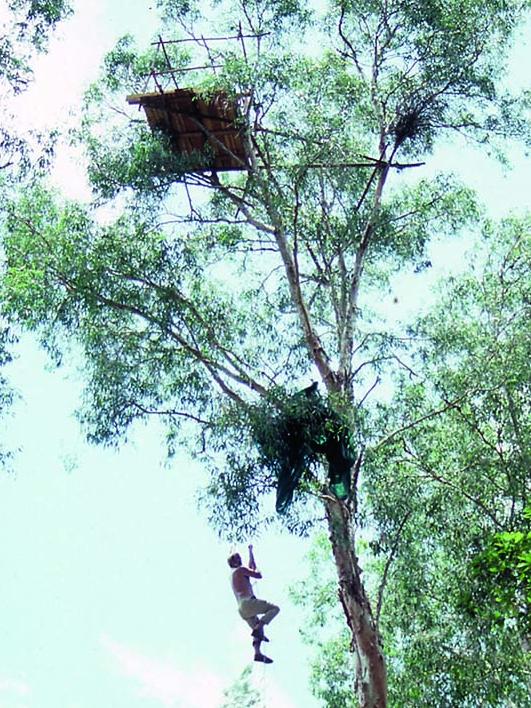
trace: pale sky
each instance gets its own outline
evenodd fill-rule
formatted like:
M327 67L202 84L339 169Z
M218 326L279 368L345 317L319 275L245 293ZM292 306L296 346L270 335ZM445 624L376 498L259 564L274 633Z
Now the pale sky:
M22 396L6 426L7 442L13 448L21 448L13 460L11 473L0 473L0 708L218 708L222 691L236 679L252 656L247 626L239 619L229 585L226 558L231 548L218 540L196 508L194 495L204 476L199 466L180 456L167 467L161 435L156 425L136 427L119 452L90 447L84 442L73 415L79 396L78 378L73 370L46 371L46 358L29 338L23 341L19 359L10 367L11 380ZM76 107L87 84L96 77L101 59L117 37L130 31L147 42L156 26L156 14L142 1L77 0L76 15L62 26L48 56L37 61L35 86L15 104L25 125L52 126ZM256 593L282 606L281 613L271 627L269 650L276 662L270 666L254 665L253 678L263 690L268 708L311 708L318 705L308 691L307 651L299 640L300 613L289 603L287 588L306 574L302 559L308 545L288 536L269 535L256 541L257 559L265 576ZM495 215L529 206L529 167L520 149L513 150L515 169L510 174L478 153L447 148L436 155L425 169L427 175L438 169L454 169L489 202ZM70 197L84 196L84 179L67 150L60 152L55 178ZM515 82L527 80L524 69L530 66L529 48L519 49L513 64ZM418 283L399 285L401 302L414 304L418 297ZM435 271L440 273L451 261L450 254L440 251Z
M195 493L205 478L198 466L181 455L167 467L162 436L156 425L137 427L119 453L86 445L73 416L80 395L75 371L47 371L46 357L28 337L9 373L22 398L5 428L10 448L21 448L12 463L13 473L0 473L0 566L4 572L0 588L0 708L216 708L222 703L222 691L235 681L253 656L248 627L239 618L230 587L226 559L232 548L219 540L196 510ZM140 0L124 3L78 0L74 17L62 25L46 56L39 58L35 67L36 84L14 104L22 125L41 128L74 124L82 93L97 75L103 54L111 48L118 36L131 32L147 43L156 27L156 15ZM272 536L255 541L257 558L265 576L256 592L281 606L281 613L270 630L272 666L254 665L253 679L263 692L269 707L292 708L317 705L308 690L307 654L298 637L301 616L288 600L288 586L301 579L303 554L308 547L295 538ZM65 149L59 151L54 180L70 198L86 198L86 182L76 163L78 157Z

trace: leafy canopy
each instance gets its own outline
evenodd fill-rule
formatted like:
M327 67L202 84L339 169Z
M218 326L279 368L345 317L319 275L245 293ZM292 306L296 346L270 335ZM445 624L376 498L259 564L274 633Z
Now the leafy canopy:
M160 51L139 51L130 37L121 40L105 61L100 81L89 91L79 139L86 147L95 205L69 203L40 184L6 205L6 258L2 287L3 313L13 322L36 332L59 363L73 347L82 352L86 384L82 418L91 440L116 445L134 422L158 415L166 419L170 449L184 439L213 471L205 499L219 532L234 539L255 533L274 519L270 493L278 484L276 427L295 392L320 376L323 402L352 442L358 467L344 517L343 539L355 538L366 574L358 594L369 593L375 621L383 637L395 705L498 705L504 700L525 701L521 617L510 617L514 627L467 609L467 590L473 592L475 562L496 543L497 534L521 532L527 490L528 448L525 316L528 220L509 220L500 227L484 226L490 258L484 272L446 283L447 293L440 304L410 330L377 316L377 303L388 295L392 274L412 277L427 264L429 244L436 238L473 233L485 221L473 193L451 175L423 179L421 162L429 158L438 140L456 132L494 147L499 137L526 137L527 96L509 96L500 80L512 33L526 7L513 1L330 2L321 14L300 2L160 2L171 38L192 39L192 43L165 45L173 71L156 78L167 89L174 79L205 97L221 94L239 103L239 124L250 161L241 172L191 171L189 159L176 152L168 135L149 132L143 115L126 104L125 95L143 90L147 72L167 71ZM292 531L302 533L322 520L322 500L327 504L329 479L319 454L308 460L282 522ZM334 680L351 680L342 637L331 649ZM250 37L205 45L201 37L239 32ZM341 701L342 683L317 688L329 701ZM209 73L185 70L205 62L214 65ZM354 557L349 572L357 582L360 576Z
M226 532L243 533L239 503L255 511L276 480L270 469L262 464L250 428L241 425L246 410L277 387L287 399L311 374L316 362L327 382L333 381L338 394L332 407L357 402L346 416L361 449L378 436L362 405L389 368L400 365L401 337L389 334L383 322L371 314L370 298L387 288L391 274L423 267L432 237L461 232L480 216L473 193L448 174L429 180L404 178L404 161L425 157L440 130L451 128L484 137L517 130L513 123L492 127L505 101L497 83L511 32L524 10L516 3L470 3L470 20L463 21L457 3L330 3L326 15L312 14L303 3L161 3L163 13L174 34L200 42L166 45L176 78L204 91L248 96L242 115L254 160L242 174L190 173L186 158L174 152L166 135L152 134L135 108L126 113L125 94L139 91L149 68L164 69L161 51L138 52L130 38L123 38L105 60L101 81L89 91L84 122L79 137L87 147L90 176L98 202L111 204L116 218L99 223L95 210L64 202L40 186L9 207L4 299L7 316L41 333L42 339L59 361L67 341L76 341L86 357L87 388L83 419L93 440L117 443L133 421L164 414L171 447L184 421L198 422L195 450L210 449L212 469L227 468L213 477L212 499L224 498L229 514L213 513ZM245 41L245 51L233 40L213 45L210 56L218 68L205 81L198 72L181 73L206 55L199 34L235 35L234 17L241 18L241 33L256 36ZM321 48L317 55L304 48L317 37ZM475 118L463 122L464 105ZM118 111L109 114L108 103L117 102Z

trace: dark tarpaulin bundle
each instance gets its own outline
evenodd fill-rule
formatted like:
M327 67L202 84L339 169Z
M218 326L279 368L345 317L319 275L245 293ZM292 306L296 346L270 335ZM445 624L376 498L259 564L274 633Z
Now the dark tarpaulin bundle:
M314 445L312 445L312 439L314 432L322 426L323 420L322 412L319 405L320 401L317 391L317 384L312 384L312 386L294 395L289 409L281 418L278 432L284 443L286 453L278 471L276 509L279 514L285 512L292 501L294 492L304 472L314 457Z
M351 478L351 471L356 459L355 451L351 442L349 433L344 431L337 432L331 432L327 437L325 442L320 449L325 455L329 468L329 482L331 491L338 499L345 500L350 496Z
M356 458L349 429L345 422L321 397L315 384L295 394L286 401L281 410L276 412L269 421L267 435L257 433L255 438L270 466L276 470L277 480L276 511L283 514L292 502L294 492L304 473L312 463L317 462L320 455L324 455L328 463L330 491L338 498L344 500L350 496L351 470Z

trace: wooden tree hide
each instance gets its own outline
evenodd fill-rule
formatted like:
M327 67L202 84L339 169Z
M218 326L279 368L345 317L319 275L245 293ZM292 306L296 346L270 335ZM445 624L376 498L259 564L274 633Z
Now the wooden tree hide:
M138 105L144 109L148 123L152 130L160 130L170 138L171 144L175 152L190 157L188 172L247 170L249 162L244 137L244 123L240 115L240 108L238 100L229 98L224 94L218 94L210 99L203 98L192 89L176 89L172 91L129 95L126 101L132 105Z

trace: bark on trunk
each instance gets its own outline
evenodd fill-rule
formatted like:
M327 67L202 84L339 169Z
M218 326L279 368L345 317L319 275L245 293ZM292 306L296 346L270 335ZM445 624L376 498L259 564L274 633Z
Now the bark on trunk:
M387 685L385 664L380 645L379 635L361 579L361 573L355 553L354 540L349 509L342 501L328 497L325 504L331 540L339 581L339 595L352 636L352 649L355 655L356 669L356 680L355 691L361 708L385 708L387 704Z

